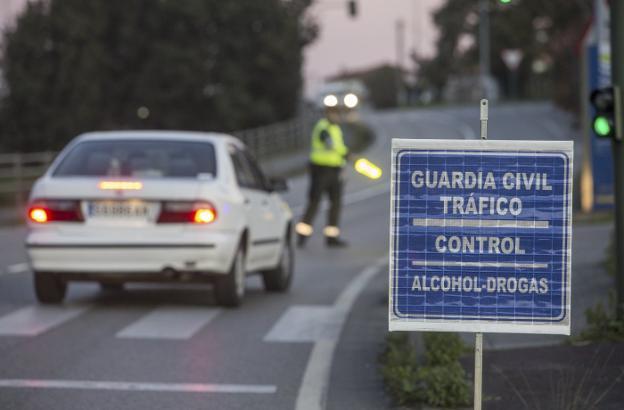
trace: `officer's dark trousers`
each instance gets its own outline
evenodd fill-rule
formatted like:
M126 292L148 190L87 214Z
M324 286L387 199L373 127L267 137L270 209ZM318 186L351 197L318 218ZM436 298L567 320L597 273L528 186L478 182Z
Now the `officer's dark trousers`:
M311 225L317 213L319 204L323 194L327 194L330 202L330 206L328 214L327 226L331 226L338 227L341 209L342 193L343 184L341 178L341 167L331 167L321 166L310 164L310 182L307 207L301 222Z

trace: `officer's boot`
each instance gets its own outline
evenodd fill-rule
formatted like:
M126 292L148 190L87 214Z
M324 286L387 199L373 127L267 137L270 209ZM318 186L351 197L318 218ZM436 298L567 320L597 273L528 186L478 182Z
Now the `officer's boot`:
M324 229L324 233L326 240L326 246L331 247L344 247L348 246L347 242L346 242L340 238L340 229L336 226L326 226Z
M313 231L312 226L304 222L300 222L295 226L295 230L297 234L297 248L303 248L308 238L312 235Z

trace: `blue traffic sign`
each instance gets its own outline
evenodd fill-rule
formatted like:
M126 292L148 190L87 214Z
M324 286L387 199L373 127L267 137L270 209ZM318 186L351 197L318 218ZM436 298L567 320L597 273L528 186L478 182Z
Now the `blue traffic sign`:
M551 333L569 334L570 324L572 142L393 140L393 152L390 285L390 330L444 330L486 332Z

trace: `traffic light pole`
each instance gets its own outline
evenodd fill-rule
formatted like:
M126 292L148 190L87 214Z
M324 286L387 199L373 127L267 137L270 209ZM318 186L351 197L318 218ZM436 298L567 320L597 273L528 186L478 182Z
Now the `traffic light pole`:
M616 237L615 246L616 268L616 315L619 320L624 320L624 147L622 123L624 122L624 109L621 92L624 87L624 0L611 1L611 38L612 76L616 103L615 108L616 136L612 140L612 146L614 162L615 206L615 231Z

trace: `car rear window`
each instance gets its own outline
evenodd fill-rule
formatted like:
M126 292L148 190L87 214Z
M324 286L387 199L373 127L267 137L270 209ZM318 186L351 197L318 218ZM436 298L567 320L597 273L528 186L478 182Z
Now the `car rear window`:
M177 177L190 178L216 176L216 165L215 150L213 144L206 142L143 140L101 140L79 142L65 157L52 173L53 176L132 177L152 177L156 178Z

